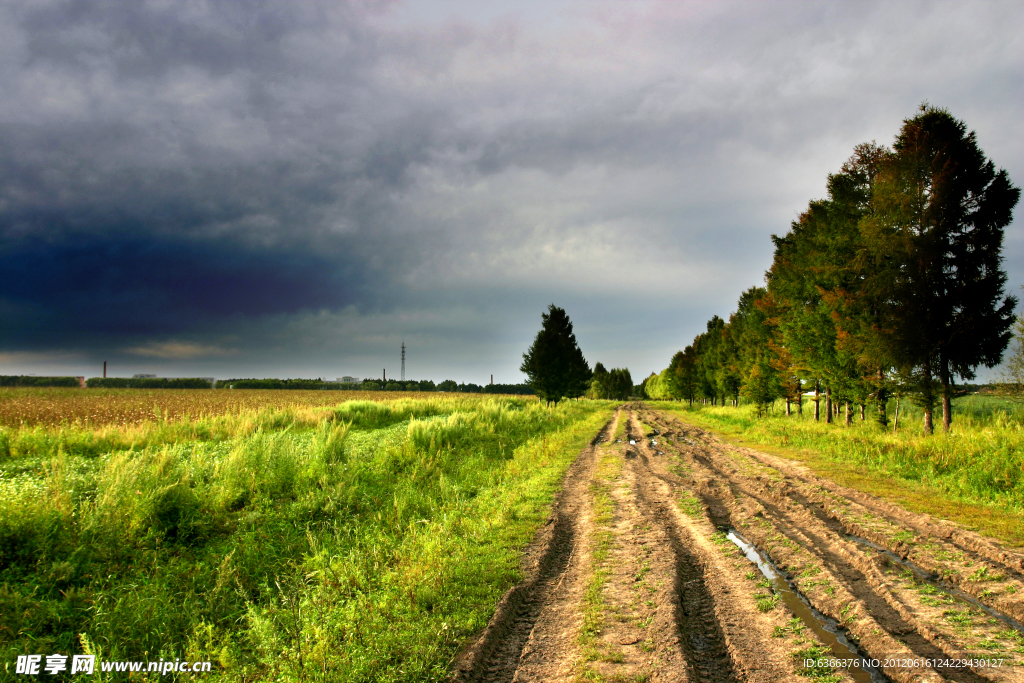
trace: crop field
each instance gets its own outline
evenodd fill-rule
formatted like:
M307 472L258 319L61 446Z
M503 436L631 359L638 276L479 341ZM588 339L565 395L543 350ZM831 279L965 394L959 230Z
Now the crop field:
M360 400L324 405L349 396L317 391L295 396L266 392L162 392L158 408L207 417L153 419L127 425L0 428L0 661L11 676L18 654L93 654L100 660L210 660L215 670L205 680L441 681L461 643L484 626L497 599L519 576L519 552L533 535L566 468L610 416L610 403L569 401L547 409L534 399L439 395L375 401ZM195 405L189 398L229 395L234 403ZM293 402L285 407L248 408L282 398ZM127 674L107 674L98 679L127 680Z
M173 421L185 418L209 417L271 407L317 407L333 405L349 400L387 401L397 399L395 392L288 390L240 390L148 389L0 388L0 426L32 426L80 425L88 427L140 425L158 420ZM417 394L403 392L400 396L405 398ZM424 397L435 395L427 392Z

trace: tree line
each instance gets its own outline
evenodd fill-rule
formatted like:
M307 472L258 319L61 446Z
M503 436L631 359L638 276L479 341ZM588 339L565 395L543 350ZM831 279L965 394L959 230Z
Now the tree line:
M525 384L490 384L458 383L450 379L436 384L431 380L385 380L372 378L350 383L325 381L321 378L313 379L242 378L211 381L205 378L141 378L96 377L85 380L85 387L92 388L190 389L260 389L293 390L360 391L404 391L476 393L532 395L533 388ZM0 376L0 387L79 387L81 383L77 377Z
M648 396L737 406L741 397L757 406L759 415L780 399L802 411L804 393L814 393L815 419L820 419L820 400L823 396L825 419L831 422L843 410L848 424L859 406L861 420L870 404L880 425L888 425L888 399L906 397L922 407L926 433L934 432L934 411L940 407L944 431L952 424L951 400L963 390L956 383L975 378L978 366L997 366L1011 338L1016 298L1006 295L1001 251L1004 233L1021 194L1003 169L997 170L977 144L976 135L946 110L923 104L913 118L906 119L891 148L871 142L856 146L850 159L827 179L827 198L811 201L783 237L773 235L774 258L763 285L744 291L728 321L715 315L690 345L673 356L668 368L644 381Z
M0 375L0 387L79 387L80 383L79 378L70 376L50 376Z

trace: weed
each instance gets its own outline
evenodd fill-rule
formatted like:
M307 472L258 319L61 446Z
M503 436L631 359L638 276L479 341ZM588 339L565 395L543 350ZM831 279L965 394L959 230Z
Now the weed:
M797 662L799 674L813 679L817 683L838 683L843 680L843 676L837 673L827 664L827 660L833 657L831 651L820 645L816 645L793 652L790 656Z
M968 576L968 580L975 582L990 581L1001 581L1005 579L1005 575L997 572L991 572L988 566L982 565Z
M696 518L702 516L703 512L703 506L699 498L695 495L685 490L680 496L678 503L679 508L683 513Z
M772 611L777 605L779 601L779 595L772 593L765 594L763 593L759 593L754 595L756 605L759 611L766 613Z
M973 625L974 621L969 611L967 610L960 611L956 610L948 610L942 613L945 619L956 626L961 627L968 627Z
M798 636L802 634L806 627L806 626L799 617L794 617L789 620L785 626L776 626L773 630L773 637L778 638L784 637L788 634L792 634Z

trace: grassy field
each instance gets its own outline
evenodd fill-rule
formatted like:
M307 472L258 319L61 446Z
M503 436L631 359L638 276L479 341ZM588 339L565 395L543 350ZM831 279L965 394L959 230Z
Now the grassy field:
M158 418L131 424L0 427L0 660L11 674L18 654L96 654L100 660L211 660L215 671L203 680L440 681L461 644L485 624L498 597L517 580L520 551L542 521L565 468L611 415L612 403L566 401L549 410L531 398L422 395L396 400L360 401L329 405L300 401L286 407L237 408L181 419Z
M1020 403L982 396L967 396L955 401L952 433L925 436L921 424L921 411L904 400L900 406L900 431L882 431L868 413L868 421L845 426L842 417L831 425L813 420L813 406L805 404L803 415L785 416L778 406L769 417L757 418L752 407L702 407L670 402L651 402L656 406L678 413L686 420L715 431L735 441L766 447L781 455L803 461L818 472L847 485L894 500L912 509L959 521L1014 545L1024 547L1024 411Z

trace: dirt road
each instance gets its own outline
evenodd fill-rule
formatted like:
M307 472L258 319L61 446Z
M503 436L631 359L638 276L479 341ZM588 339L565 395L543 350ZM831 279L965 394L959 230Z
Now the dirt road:
M915 514L812 475L799 465L764 453L725 444L705 431L635 403L621 409L570 468L552 515L524 556L525 580L505 595L487 629L455 663L453 680L498 682L609 681L762 682L805 681L874 683L1024 681L1024 555L949 523Z

